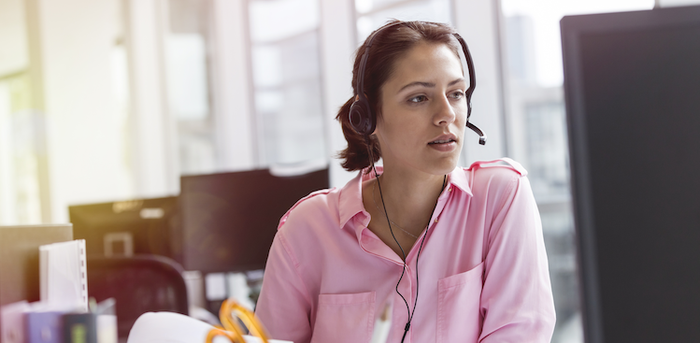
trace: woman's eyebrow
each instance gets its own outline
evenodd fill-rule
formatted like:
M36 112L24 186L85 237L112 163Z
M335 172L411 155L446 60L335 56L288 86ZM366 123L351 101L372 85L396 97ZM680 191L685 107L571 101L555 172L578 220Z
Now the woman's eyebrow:
M404 91L403 90L411 87L420 86L424 87L429 88L435 87L435 83L428 82L416 81L417 82L412 82L402 87L398 92ZM449 83L448 86L449 87L461 82L464 82L464 78L460 77L460 78L454 80Z

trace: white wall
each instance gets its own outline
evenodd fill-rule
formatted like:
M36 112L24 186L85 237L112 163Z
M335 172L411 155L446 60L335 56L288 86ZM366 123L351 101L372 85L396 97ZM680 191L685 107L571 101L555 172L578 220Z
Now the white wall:
M156 197L178 193L179 183L177 157L177 143L175 129L170 120L167 109L163 56L163 38L165 10L163 0L125 0L125 41L129 54L130 72L129 76L131 101L129 128L129 159L134 177L134 197Z
M0 78L4 75L22 70L28 67L26 26L23 0L0 0Z
M116 0L57 0L49 1L27 0L27 13L30 25L30 43L32 59L32 69L40 71L35 79L35 92L37 108L45 118L48 165L48 186L50 201L50 213L42 218L46 222L68 222L67 209L68 204L127 198L135 192L125 145L126 118L115 110L111 76L111 55L117 32Z
M352 87L352 70L356 47L354 15L355 8L353 0L321 0L321 27L320 42L324 93L324 117L325 121L327 149L330 160L330 181L331 187L341 187L358 173L345 171L340 165L341 160L334 157L347 146L340 124L335 119L339 109L353 94Z
M211 55L213 66L213 105L215 115L217 144L220 156L219 170L244 170L256 168L255 131L252 115L251 92L248 71L250 67L249 54L247 50L247 37L248 31L244 0L214 0L213 5L212 45L215 52Z

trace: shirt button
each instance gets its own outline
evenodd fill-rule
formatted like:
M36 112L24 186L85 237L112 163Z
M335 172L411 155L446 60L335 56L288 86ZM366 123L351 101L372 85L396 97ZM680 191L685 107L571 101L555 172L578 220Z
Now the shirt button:
M438 223L438 219L434 219L436 220L433 222Z
M451 192L452 188L450 188L452 187L448 188L448 192Z

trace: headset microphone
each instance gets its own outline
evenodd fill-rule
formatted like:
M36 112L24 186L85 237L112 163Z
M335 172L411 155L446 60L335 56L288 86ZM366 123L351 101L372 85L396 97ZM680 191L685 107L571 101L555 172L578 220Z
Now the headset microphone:
M487 138L487 137L483 132L483 131L476 126L470 122L467 122L466 126L473 131L479 135L479 144L481 145L485 145Z

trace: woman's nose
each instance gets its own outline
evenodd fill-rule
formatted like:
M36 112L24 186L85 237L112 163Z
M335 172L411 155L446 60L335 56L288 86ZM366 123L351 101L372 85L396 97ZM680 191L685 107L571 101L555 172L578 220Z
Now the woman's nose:
M445 94L445 96L440 97L436 104L437 108L435 109L435 113L434 118L435 124L439 126L448 125L454 122L456 117L455 110L452 105L449 98Z

